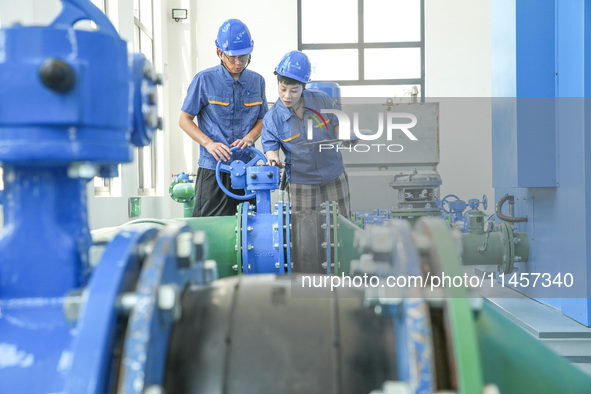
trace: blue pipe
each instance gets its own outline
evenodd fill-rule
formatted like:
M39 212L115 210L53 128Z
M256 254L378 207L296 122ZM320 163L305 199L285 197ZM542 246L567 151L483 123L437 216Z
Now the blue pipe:
M130 64L127 47L105 15L87 0L63 0L62 11L50 26L16 26L1 30L0 60L0 160L3 164L4 190L2 194L4 225L0 233L0 392L23 393L65 392L73 358L86 367L104 368L104 363L93 364L85 359L111 359L113 347L92 346L93 353L74 354L79 348L74 342L85 328L95 329L90 338L105 337L96 324L92 324L92 310L77 321L68 318L64 309L71 311L72 294L88 287L92 280L89 258L91 239L88 223L86 186L91 179L122 162L133 160L133 145L149 143L157 124L157 105L149 99L158 81L150 71L151 66L142 55L135 55ZM93 20L99 28L96 32L73 29L74 24L81 19ZM100 294L106 288L100 287L94 295L100 299L114 298L117 294ZM107 269L120 267L126 256L121 256L114 264L106 264ZM107 305L113 314L115 305ZM89 385L83 392L93 392ZM90 372L100 375L98 369Z
M91 244L91 239L87 221L86 185L88 179L72 179L67 176L67 168L63 166L52 166L48 168L38 168L5 163L4 168L5 189L4 220L4 230L0 239L0 296L4 298L31 297L63 297L69 290L85 285L89 275L88 250Z

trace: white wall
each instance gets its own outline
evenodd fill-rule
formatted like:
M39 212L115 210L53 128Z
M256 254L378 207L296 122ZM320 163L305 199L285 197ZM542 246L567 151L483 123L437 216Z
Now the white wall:
M165 103L165 123L168 130L171 155L171 171L176 174L183 172L196 172L198 146L178 126L180 111L189 83L197 70L197 55L196 50L197 32L195 18L197 11L194 4L195 0L169 0L166 10L165 24L168 33L164 36L164 44L163 52L167 59L164 64L165 86L169 94ZM188 20L176 22L170 17L172 8L182 8L188 10Z
M443 181L441 196L452 193L463 199L479 198L484 194L493 201L494 195L492 185L491 117L490 107L491 83L491 21L490 0L425 0L426 70L425 90L428 97L440 102L440 164L438 168ZM464 99L478 97L480 99Z
M425 0L426 70L426 92L429 97L491 97L491 8L489 0Z

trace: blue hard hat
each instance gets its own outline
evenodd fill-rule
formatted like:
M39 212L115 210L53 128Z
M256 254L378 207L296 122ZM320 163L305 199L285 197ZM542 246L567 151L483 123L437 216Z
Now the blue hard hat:
M219 29L217 37L215 41L216 47L229 56L238 56L252 53L254 44L248 27L241 21L237 19L229 19L223 23Z
M291 51L283 56L275 70L276 73L281 75L307 84L310 80L311 72L311 64L306 54L300 51Z

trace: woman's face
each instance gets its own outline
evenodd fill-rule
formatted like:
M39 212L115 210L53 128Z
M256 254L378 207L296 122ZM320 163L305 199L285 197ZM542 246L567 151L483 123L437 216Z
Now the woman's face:
M301 98L303 91L303 87L301 84L293 85L287 85L282 82L278 82L278 89L279 97L283 103L286 107L290 108L298 103Z

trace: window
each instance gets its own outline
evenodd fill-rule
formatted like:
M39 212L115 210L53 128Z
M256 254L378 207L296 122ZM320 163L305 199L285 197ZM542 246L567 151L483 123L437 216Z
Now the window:
M338 82L343 96L373 96L398 97L409 96L414 86L418 89L418 94L424 100L424 47L424 0L342 0L338 2L331 0L298 0L298 48L308 55L312 64L312 81Z
M153 65L155 61L154 57L153 16L153 0L134 0L134 51L143 53ZM157 182L157 142L159 139L159 133L157 130L153 139L149 146L138 148L138 175L139 179L138 192L141 195L155 195Z

